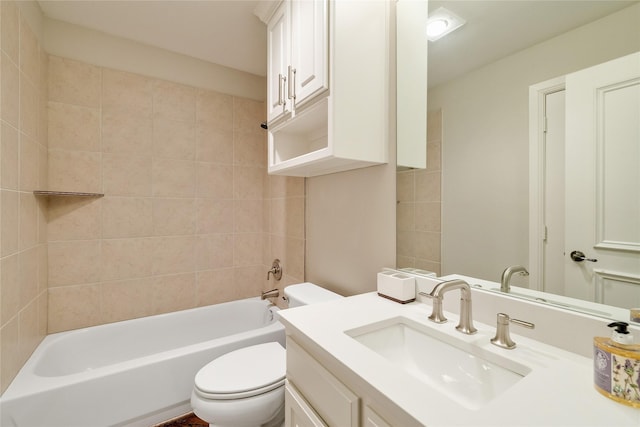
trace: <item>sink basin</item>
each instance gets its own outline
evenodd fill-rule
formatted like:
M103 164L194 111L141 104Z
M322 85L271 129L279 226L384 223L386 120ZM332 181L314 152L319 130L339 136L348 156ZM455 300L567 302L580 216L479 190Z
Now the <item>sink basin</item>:
M405 317L397 317L344 332L360 343L419 380L434 388L466 408L474 410L482 407L519 381L530 372L529 368L516 362L484 349L476 343L463 340Z

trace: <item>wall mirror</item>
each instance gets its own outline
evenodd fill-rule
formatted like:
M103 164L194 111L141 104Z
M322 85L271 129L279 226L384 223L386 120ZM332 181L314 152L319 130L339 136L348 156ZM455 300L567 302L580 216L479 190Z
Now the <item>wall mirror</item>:
M569 258L573 250L582 250L587 258L592 258L592 247L563 249L557 269L576 268L587 284L565 300L566 280L542 286L538 267L530 264L531 245L530 220L540 189L530 185L531 162L535 160L530 151L530 87L562 77L640 51L640 3L636 1L525 1L511 2L489 1L429 1L429 11L445 6L467 21L462 28L429 45L428 100L429 119L426 170L398 170L397 266L419 268L443 275L460 274L498 282L505 267L524 265L532 274L527 277L515 275L512 281L516 291L552 302L570 301L570 308L608 317L629 320L629 307L640 305L640 251L624 250L629 275L625 280L632 296L624 301L603 298L602 290L609 286L612 276L594 278L594 268L608 270L604 263L576 262ZM569 203L576 198L572 192L562 196ZM638 204L625 207L640 215ZM630 187L630 199L639 200ZM596 293L605 306L600 307ZM564 241L563 235L555 237Z

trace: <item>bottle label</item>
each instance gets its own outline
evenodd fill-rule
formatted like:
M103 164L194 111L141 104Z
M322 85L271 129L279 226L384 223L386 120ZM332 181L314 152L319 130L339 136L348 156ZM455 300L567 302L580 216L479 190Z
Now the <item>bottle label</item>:
M606 392L611 393L611 387L612 383L611 376L612 371L611 368L611 357L610 353L603 351L594 345L594 379L595 385Z

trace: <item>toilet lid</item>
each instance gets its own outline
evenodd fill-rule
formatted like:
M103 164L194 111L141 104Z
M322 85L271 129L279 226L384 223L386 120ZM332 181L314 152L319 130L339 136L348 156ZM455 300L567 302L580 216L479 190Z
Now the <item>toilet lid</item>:
M210 396L210 398L224 398L224 395L233 395L240 394L244 396L255 394L250 392L255 391L266 392L282 383L286 374L286 356L285 349L277 342L270 342L247 347L230 352L219 357L206 365L195 376L195 387L201 394Z

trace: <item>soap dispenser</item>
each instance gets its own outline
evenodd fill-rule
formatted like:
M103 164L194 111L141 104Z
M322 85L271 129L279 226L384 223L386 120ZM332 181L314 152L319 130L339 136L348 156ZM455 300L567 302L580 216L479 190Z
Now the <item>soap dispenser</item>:
M640 345L634 344L632 335L628 330L628 324L624 322L614 322L607 325L613 329L611 337L594 337L594 384L597 391L609 398L624 404L640 408Z

